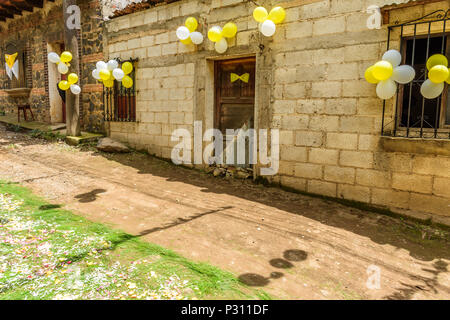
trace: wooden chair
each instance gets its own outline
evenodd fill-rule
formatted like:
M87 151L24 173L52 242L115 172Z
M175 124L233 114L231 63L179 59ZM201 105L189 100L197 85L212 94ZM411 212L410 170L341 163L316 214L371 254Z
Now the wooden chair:
M31 114L33 122L35 120L34 116L32 112L31 106L28 104L26 105L18 105L18 122L20 122L20 111L22 111L24 116L25 121L28 121L27 116L27 111L28 109Z

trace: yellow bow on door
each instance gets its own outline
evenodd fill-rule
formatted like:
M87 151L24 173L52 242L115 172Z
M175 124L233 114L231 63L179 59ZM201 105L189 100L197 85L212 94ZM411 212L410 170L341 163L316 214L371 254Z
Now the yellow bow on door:
M244 82L244 83L248 83L249 81L250 75L249 73L245 73L240 76L238 74L232 73L231 74L231 81L232 83L238 80L240 80Z

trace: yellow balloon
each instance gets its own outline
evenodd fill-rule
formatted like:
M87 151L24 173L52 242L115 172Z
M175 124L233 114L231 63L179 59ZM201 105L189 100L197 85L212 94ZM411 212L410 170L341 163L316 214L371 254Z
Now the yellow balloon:
M236 24L231 22L228 23L224 25L222 32L222 35L227 38L231 38L235 37L236 34L238 29Z
M192 41L190 37L188 37L188 38L184 40L180 40L180 42L186 45L192 44Z
M366 81L370 83L375 84L379 83L380 81L375 78L373 74L373 72L374 66L370 66L365 72L365 77Z
M432 67L428 75L430 81L437 84L445 82L449 77L450 71L449 73L449 69L446 66L442 65L437 65L433 67Z
M223 37L222 31L220 27L216 26L212 27L211 27L208 32L208 36L209 40L213 42L217 42L221 40Z
M195 32L198 26L198 21L193 17L188 17L185 22L185 26L189 29L190 32Z
M446 81L446 83L450 85L450 73L449 76Z
M100 69L99 75L102 80L105 81L109 79L110 79L110 74L109 70L103 69L101 71Z
M106 80L103 81L104 86L108 88L110 88L114 86L114 81L111 77L110 79Z
M72 54L70 52L66 51L65 51L61 54L60 59L63 62L70 62L72 59Z
M444 55L440 54L434 54L436 55L432 55L428 60L426 66L427 64L427 69L430 70L435 66L440 65L444 65L442 66L448 67L448 60Z
M71 72L68 76L68 80L69 84L74 84L78 82L79 78L77 75L78 74L72 73Z
M256 21L259 22L263 22L267 19L269 14L268 14L267 10L263 7L257 7L253 12L253 16Z
M386 61L379 61L373 66L372 73L375 79L382 81L384 81L388 79L392 76L393 72L393 68L392 64Z
M268 19L272 20L275 24L278 24L284 21L286 14L285 10L281 7L276 7L272 9L269 14Z
M122 80L122 85L126 88L131 88L133 85L133 81L130 76L125 76Z
M127 61L122 64L122 69L126 75L131 73L133 70L133 65L129 62Z
M70 88L70 84L67 82L69 81L63 80L58 83L58 87L62 90L64 90L64 91L69 89Z

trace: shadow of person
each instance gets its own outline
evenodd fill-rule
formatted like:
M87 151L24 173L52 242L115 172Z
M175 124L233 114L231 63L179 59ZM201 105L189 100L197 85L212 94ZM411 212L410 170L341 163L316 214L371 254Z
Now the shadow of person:
M102 189L95 189L87 193L77 195L75 198L76 200L77 198L80 203L86 203L93 202L97 199L97 195L103 193L104 193L108 190Z

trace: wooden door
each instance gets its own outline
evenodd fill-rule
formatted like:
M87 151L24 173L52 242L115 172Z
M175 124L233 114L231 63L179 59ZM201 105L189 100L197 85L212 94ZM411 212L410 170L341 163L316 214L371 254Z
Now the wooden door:
M224 137L224 148L227 148L226 143L227 139L226 132L227 129L241 129L245 130L254 128L255 83L255 73L256 69L255 58L236 59L216 62L215 67L215 97L216 101L215 112L215 127L221 131ZM235 158L231 161L237 166L249 167L249 146L247 142L246 149L246 164L237 164L237 153L236 144L229 146L235 149ZM230 159L226 162L230 165Z
M254 114L255 86L255 58L240 59L221 61L216 62L215 69L216 102L215 115L215 128L220 129L224 135L226 129L237 129L242 128L245 124L249 128L253 128ZM232 82L232 73L240 77L244 76L244 80L235 77ZM248 81L243 81L246 80L245 74L248 74Z

